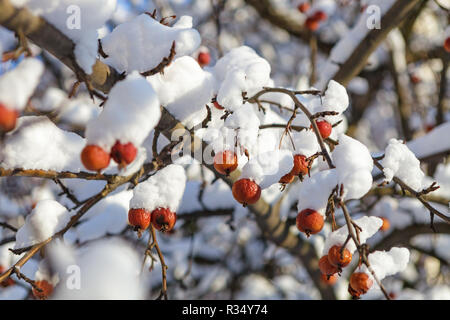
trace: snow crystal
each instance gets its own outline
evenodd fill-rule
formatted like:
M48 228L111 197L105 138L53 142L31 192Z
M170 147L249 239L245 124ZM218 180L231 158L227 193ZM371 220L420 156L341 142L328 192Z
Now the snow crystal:
M25 169L36 169L62 171L80 172L83 167L80 160L80 153L85 143L83 138L74 133L65 131L60 129L45 116L29 116L19 118L17 129L7 135L2 150L0 150L1 167L8 169L20 168Z
M243 105L242 93L246 91L248 98L269 84L271 67L268 62L256 54L254 50L246 46L242 46L234 49L218 60L212 71L216 80L218 89L217 92L217 100L220 105L229 110L233 111Z
M165 26L146 14L141 14L132 20L119 25L108 35L102 39L102 45L105 52L109 57L104 61L111 65L120 72L125 72L129 73L132 71L146 72L156 67L165 57L169 56L173 40L175 44L176 57L188 55L195 51L200 44L201 40L198 32L192 28L192 18L187 16L182 16L173 27Z
M338 183L338 172L334 169L317 172L306 178L301 184L298 193L298 203L297 208L299 212L305 209L313 209L324 215L329 196Z
M247 178L254 180L262 189L265 189L276 183L278 183L281 177L290 172L293 166L293 156L291 151L287 150L275 150L269 152L261 153L254 157L251 157L247 164L243 167L240 179Z
M192 124L187 126L190 127L201 122L206 116L206 104L210 103L213 96L213 82L212 75L202 70L197 61L191 57L187 56L177 59L165 69L163 74L159 73L147 79L152 85L159 97L161 104L176 118L186 124L190 119L194 120ZM195 119L200 119L196 124Z
M394 176L401 179L409 186L416 191L421 191L424 186L424 179L425 175L420 168L420 162L406 145L399 140L395 139L391 139L385 151L385 155L381 162L380 162L384 169L385 180L389 182L392 180Z
M140 146L153 128L157 125L161 116L160 104L157 96L151 85L142 76L137 73L133 73L124 80L117 83L111 90L107 101L102 112L99 117L89 122L86 129L86 136L89 144L95 144L101 147L105 150L110 150L117 140L123 143L132 142L136 148Z
M409 261L410 253L408 249L404 248L393 247L388 251L377 251L373 252L368 255L368 259L372 269L377 277L380 281L386 277L401 272L405 270L407 266ZM365 265L364 265L359 268L362 272L365 272L373 279L372 275ZM374 287L378 287L375 281L374 282Z
M130 208L143 208L152 211L158 207L169 208L172 212L176 212L182 198L185 189L186 181L186 176L184 168L179 165L172 164L159 171L147 180L139 184L134 190L134 195L130 202Z
M20 111L26 107L28 101L39 83L42 73L43 75L44 68L43 63L39 60L35 58L28 58L20 62L17 67L6 73L0 77L0 103L2 103L8 108Z
M371 217L365 216L353 221L363 230L360 233L360 242L361 244L365 243L367 239L373 236L381 227L383 223L382 219L375 217ZM343 245L348 237L348 230L347 225L345 225L327 235L323 251L323 255L327 255L330 248L335 245ZM351 239L346 243L346 247L352 254L357 249L352 239Z
M70 215L67 209L54 200L45 200L38 202L33 210L26 218L25 223L16 233L16 238L15 249L27 247L44 241L63 229L67 225L70 220Z

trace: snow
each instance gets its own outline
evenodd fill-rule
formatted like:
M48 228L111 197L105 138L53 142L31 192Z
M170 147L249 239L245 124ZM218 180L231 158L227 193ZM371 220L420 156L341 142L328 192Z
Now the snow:
M87 0L16 0L14 4L18 7L25 5L31 10L33 14L42 16L47 21L72 40L75 44L75 54L76 60L80 67L88 74L92 74L92 66L96 63L98 48L98 34L97 29L99 29L110 19L116 8L116 0L97 0L95 1Z
M323 98L323 103L324 111L334 111L342 113L348 108L349 104L349 100L346 89L342 85L332 79L328 84L327 90L325 91L325 95Z
M106 150L110 150L117 140L124 144L129 142L133 143L135 147L139 147L144 141L151 131L159 122L161 115L159 100L151 85L142 76L137 73L133 73L124 80L117 83L112 89L109 94L108 99L99 117L89 122L86 128L86 136L88 144L94 144L99 146Z
M380 218L376 217L364 216L353 221L363 230L360 233L360 243L363 244L379 230L384 222ZM327 235L323 251L323 255L326 255L331 247L335 245L343 245L346 240L348 236L348 230L347 225L345 225ZM356 246L352 239L347 243L346 247L352 254L357 250Z
M443 139L443 137L450 137L450 122L445 122L435 128L425 135L408 142L407 145L410 150L416 155L416 157L420 158L441 152L446 151L450 149L450 139Z
M404 248L393 247L388 251L377 251L373 252L368 255L368 259L372 269L377 277L380 281L386 277L393 275L397 273L405 270L408 264L410 256L410 253L408 249ZM359 268L362 272L365 272L373 279L372 273L370 273L365 265L364 265ZM378 286L374 280L374 286L371 288L374 288Z
M227 118L225 122L225 126L236 131L237 138L240 145L248 149L250 154L254 154L258 152L257 148L259 144L258 137L260 122L259 118L257 117L256 112L251 106L245 105L235 111Z
M142 208L151 212L152 211L157 208L169 208L172 212L176 212L182 198L185 189L186 181L186 176L183 166L172 164L160 170L148 179L148 180L141 183L134 189L133 196L130 202L130 208Z
M68 285L61 285L56 288L52 299L59 300L64 300L81 299L92 300L103 299L108 300L127 299L144 299L146 295L145 278L139 277L142 261L136 250L124 241L118 238L97 241L79 250L75 251L74 249L61 247L53 252L54 257L66 256L66 266L61 265L59 272L62 276L61 283L72 283L75 273L67 273L69 266L78 266L81 273L80 281L80 288L76 290Z
M339 142L332 154L334 163L338 172L339 184L344 184L344 197L347 199L358 199L365 195L371 188L373 180L372 178L373 160L367 147L360 142L342 133L339 138Z
M293 166L293 156L291 151L287 150L275 150L270 152L261 153L256 156L251 158L243 168L239 179L248 178L255 181L263 190L278 182L282 176L290 172Z
M329 196L338 183L338 173L336 169L332 169L313 173L311 177L307 177L300 185L298 193L298 200L297 211L299 212L305 209L314 209L324 216Z
M17 67L0 76L0 103L4 104L7 108L19 111L23 110L26 106L28 101L34 92L39 82L44 70L43 62L35 58L28 58L21 61L17 66Z
M172 28L161 24L147 14L141 14L132 20L119 25L108 35L102 39L102 46L105 53L110 56L104 61L112 66L120 72L125 72L129 73L133 71L145 72L151 70L157 66L165 57L169 56L170 50L174 40L176 44L176 57L180 57L191 54L197 49L201 41L199 33L194 29L192 29L192 17L186 16L182 16Z
M213 79L210 73L203 71L196 60L189 56L185 56L175 60L172 64L165 68L163 74L157 74L147 78L152 85L158 96L161 103L173 116L184 124L189 128L201 122L206 116L206 104L210 103L213 96Z
M409 186L416 191L420 191L425 187L424 180L425 175L420 168L420 162L406 145L402 141L395 139L391 139L385 151L385 156L380 162L384 169L385 180L389 182L393 179L394 176L404 181Z
M74 133L66 131L60 129L45 116L28 116L19 118L17 126L15 130L7 135L2 149L0 151L0 163L3 168L8 169L22 168L23 169L40 169L44 170L81 172L83 167L80 160L80 154L84 144L84 139Z
M17 231L16 236L15 249L31 246L46 240L64 228L70 220L70 215L67 209L54 200L44 200L39 202L38 202L32 212L26 217L24 225Z
M233 111L242 106L243 102L242 92L246 92L248 97L250 97L259 91L265 86L268 86L270 81L270 73L271 69L269 63L264 59L258 56L254 50L246 46L241 46L230 51L220 59L218 60L216 64L211 70L216 80L217 92L217 100L219 104L228 110Z

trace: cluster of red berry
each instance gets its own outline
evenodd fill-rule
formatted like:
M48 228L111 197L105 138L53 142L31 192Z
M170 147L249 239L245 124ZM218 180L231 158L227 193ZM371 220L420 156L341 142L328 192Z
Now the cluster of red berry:
M162 232L167 232L172 230L176 222L176 213L167 208L158 208L150 212L148 210L141 208L131 208L128 213L128 220L129 224L135 228L139 235L145 230L152 224L156 229Z
M133 162L136 157L137 153L137 149L131 142L129 143L123 144L118 140L111 149L110 153L106 152L104 149L99 146L95 145L87 145L83 150L81 154L81 158L82 162L86 169L99 172L104 169L108 167L110 162L110 157L118 164L120 169L125 168L129 164Z
M319 11L316 11L312 14L308 16L305 22L305 27L311 31L316 31L319 27L321 22L326 21L328 17L326 13L321 10L317 10ZM301 13L305 13L305 14L310 10L310 6L309 2L304 2L300 4L299 4L297 8Z

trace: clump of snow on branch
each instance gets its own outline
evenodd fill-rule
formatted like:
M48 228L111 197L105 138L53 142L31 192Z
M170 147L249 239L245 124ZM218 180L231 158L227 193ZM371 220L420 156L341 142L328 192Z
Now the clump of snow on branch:
M210 103L213 96L213 79L210 73L203 71L196 60L189 56L185 56L177 59L164 69L164 74L159 73L149 78L148 79L157 93L161 103L176 119L186 124L191 120L192 125L187 125L190 127L201 122L206 116L206 104Z
M27 216L24 224L17 232L16 236L15 249L27 247L43 241L49 238L64 228L70 220L70 214L65 207L53 200L45 200L38 202L32 212Z
M0 153L0 162L2 167L8 169L13 169L17 168L26 169L40 169L44 170L80 172L84 166L81 163L79 155L85 143L83 138L74 133L60 129L45 116L29 116L19 118L17 129L7 135Z
M258 56L254 50L246 46L241 46L230 51L218 61L211 71L216 79L217 90L217 100L220 105L229 110L232 111L242 106L243 102L242 92L246 92L249 97L261 90L264 86L268 86L270 82L270 73L271 69L269 63L264 59Z
M408 249L404 248L393 247L388 251L377 251L373 252L368 255L368 259L372 269L377 277L380 281L386 277L393 275L397 273L405 270L407 266L409 261L410 253ZM373 279L373 277L371 273L368 269L366 265L362 265L359 270L366 273ZM376 282L374 281L375 286L374 287L378 286Z
M383 223L382 218L365 216L358 219L353 220L362 230L359 235L360 243L363 244L378 231L381 227ZM331 247L335 245L343 245L348 237L348 231L347 224L334 231L328 234L324 245L323 254L326 255ZM357 249L355 244L352 239L346 243L346 247L352 254Z
M389 182L395 177L402 179L406 184L416 191L421 191L424 186L424 181L425 175L420 167L420 162L407 146L402 141L395 139L391 139L385 151L385 155L381 162L382 166L384 167L383 172L385 176L385 180Z
M159 100L151 85L142 76L137 73L133 73L124 80L117 83L111 90L107 101L102 112L99 117L89 122L86 129L86 137L89 144L95 144L108 151L115 143L118 139L121 143L133 143L135 147L139 147L159 121L161 116Z
M309 157L320 151L320 146L318 142L314 132L311 130L303 130L298 132L293 132L291 133L293 141L294 141L295 149L294 153L304 155L305 157Z
M258 137L260 122L255 110L249 105L245 105L235 111L227 118L225 122L225 126L229 128L234 130L239 144L240 145L248 149L251 154L257 152L256 148L258 147Z
M240 179L244 178L248 178L255 181L263 190L278 182L282 176L290 172L293 166L293 159L292 152L288 150L275 150L273 151L261 153L256 156L251 158L245 166L243 167Z
M54 0L50 1L34 0L16 0L14 4L18 7L25 5L31 10L33 14L40 15L47 21L68 37L75 43L75 47L74 51L76 60L80 67L88 74L92 74L92 67L97 59L98 47L98 31L112 16L116 8L117 3L116 0Z
M151 211L157 208L169 208L173 213L177 210L184 192L186 184L186 176L184 168L179 165L172 164L160 170L146 181L139 184L134 190L133 197L130 202L130 208L142 208Z
M60 261L62 256L66 258L66 262L59 262L60 267L58 270L61 277L61 283L65 284L73 273L67 273L67 268L74 265L78 266L82 273L80 287L76 290L66 285L59 285L55 288L55 292L52 298L57 300L74 299L144 299L146 295L145 281L140 277L140 273L142 261L135 249L124 241L118 238L97 241L82 248L76 251L61 244L58 246L52 246L52 255Z
M192 18L188 16L182 16L173 27L166 26L146 14L141 14L132 20L119 25L108 35L102 39L102 45L105 52L109 57L104 61L115 68L120 72L125 72L129 73L133 71L145 72L153 69L166 57L170 54L172 44L174 40L176 44L175 50L177 57L188 55L195 51L200 44L201 40L198 31L192 28Z
M23 110L26 106L28 101L34 92L39 82L44 70L43 62L35 58L28 58L20 62L17 67L6 73L0 76L0 103L4 104L7 108L19 111Z

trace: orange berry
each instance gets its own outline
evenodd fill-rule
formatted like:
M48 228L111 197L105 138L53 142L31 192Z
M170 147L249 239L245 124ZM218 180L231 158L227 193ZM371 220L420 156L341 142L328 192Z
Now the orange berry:
M297 7L298 10L302 13L303 13L307 12L310 8L310 4L308 2L304 2L300 4Z
M258 201L261 195L261 189L259 185L255 182L249 179L245 178L237 181L233 184L232 188L232 192L233 196L237 201L245 206L249 204L253 204Z
M18 116L19 115L17 111L12 109L7 108L4 104L0 103L0 132L7 132L11 131L15 128Z
M15 284L15 281L10 277L8 277L8 278L1 282L0 285L1 287L5 288L11 286ZM3 274L5 271L5 267L0 265L0 274Z
M328 254L328 259L331 265L338 267L340 269L349 265L352 259L352 255L348 249L344 248L342 252L341 251L342 246L336 245L334 245L329 249Z
M362 294L365 294L372 287L373 283L374 282L370 279L369 275L363 272L356 272L351 275L350 280L349 287L349 291L354 297L358 297ZM355 296L352 292L356 293Z
M214 166L215 170L221 174L228 176L228 175L238 167L238 161L237 154L232 151L226 150L216 154L214 158Z
M450 52L450 37L447 37L444 43L444 49L448 52Z
M390 222L387 218L383 217L379 217L383 220L383 223L380 229L382 231L387 231L390 227Z
M294 166L292 170L291 169L291 174L297 176L301 174L302 175L307 175L309 172L309 167L308 169L309 162L305 156L304 155L296 154L298 155L294 155Z
M128 213L128 223L136 229L136 231L141 232L149 227L151 220L151 214L148 210L141 208L131 208Z
M334 285L337 281L338 280L338 276L335 274L328 276L324 274L322 274L321 277L322 284L323 283L327 285Z
M172 230L176 222L176 213L173 212L166 208L158 208L154 210L153 210L151 214L151 221L154 227L158 230L162 232L166 232Z
M312 17L315 19L317 19L319 21L324 21L328 18L326 13L324 11L318 10L320 11L315 12Z
M40 280L35 282L36 287L37 287L43 291L39 291L34 288L32 290L33 296L37 299L44 300L48 298L52 293L54 288L53 289L53 285L46 280Z
M96 145L87 145L83 150L81 154L81 160L86 169L99 172L103 169L107 168L109 164L110 160L110 155L100 147Z
M316 31L319 27L319 20L312 17L308 17L305 22L305 27L311 31Z
M326 256L321 257L319 261L319 268L323 275L329 276L333 275L339 271L337 267L332 265L329 261L328 259L328 255L324 255Z
M296 225L299 231L304 232L308 237L312 234L316 234L320 232L324 225L324 219L322 215L318 212L312 209L305 209L298 213L296 220Z
M133 162L136 157L137 153L137 148L131 142L124 144L120 143L118 140L112 148L110 153L111 157L115 162L119 164L119 168L124 168L129 164Z
M328 138L331 134L332 130L332 125L328 122L325 120L321 120L323 121L317 121L316 123L320 134L323 139L324 139ZM312 129L312 124L311 127Z
M293 182L295 178L295 176L291 173L289 173L280 178L279 183L284 184L289 184Z

